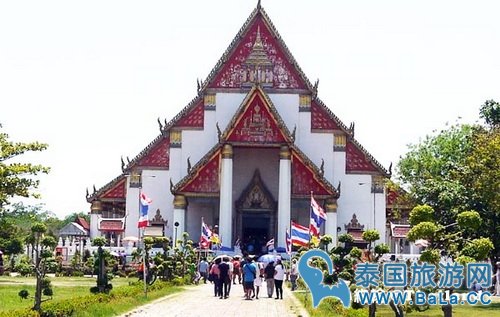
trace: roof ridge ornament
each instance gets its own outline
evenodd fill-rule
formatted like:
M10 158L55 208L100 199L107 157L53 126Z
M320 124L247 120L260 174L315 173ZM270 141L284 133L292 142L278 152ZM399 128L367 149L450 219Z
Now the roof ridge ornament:
M261 7L261 0L258 0L257 6L257 10L258 8L260 11Z

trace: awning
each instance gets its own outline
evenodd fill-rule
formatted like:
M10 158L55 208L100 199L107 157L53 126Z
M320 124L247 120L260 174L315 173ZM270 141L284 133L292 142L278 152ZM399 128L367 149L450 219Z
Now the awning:
M125 223L123 218L115 219L111 219L107 218L109 219L101 219L99 222L98 229L101 231L124 231L124 227Z
M391 223L391 236L395 238L406 238L409 231L410 231L411 227L410 225L406 225L396 224Z

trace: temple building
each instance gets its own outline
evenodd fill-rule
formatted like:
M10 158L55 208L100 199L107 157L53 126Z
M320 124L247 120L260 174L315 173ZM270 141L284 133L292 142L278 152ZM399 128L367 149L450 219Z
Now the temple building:
M376 228L381 234L383 243L387 238L385 180L391 174L354 137L354 125L346 126L317 95L317 83L313 85L302 71L260 3L253 11L206 79L199 83L198 94L169 122L159 122L160 132L136 157L122 164L122 174L86 197L91 206L90 237L105 236L119 247L124 237L138 237L139 193L143 190L152 200L149 213L150 224L145 235L179 237L182 232L188 232L192 240L199 241L202 220L218 232L224 247L232 248L237 240L262 242L274 237L277 248L285 248L285 233L292 220L302 225L309 226L311 192L328 216L320 231L336 238L341 233L352 232L359 241L363 230Z

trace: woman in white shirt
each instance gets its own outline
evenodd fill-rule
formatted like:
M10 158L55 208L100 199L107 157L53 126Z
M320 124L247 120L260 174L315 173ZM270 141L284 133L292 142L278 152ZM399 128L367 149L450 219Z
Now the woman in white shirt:
M283 299L283 288L282 288L285 272L283 265L280 259L278 259L275 268L274 278L276 291L276 295L275 299Z
M257 265L257 269L256 276L254 280L255 293L256 299L259 299L259 292L261 285L262 287L263 274L263 270L264 268L263 263L258 262Z

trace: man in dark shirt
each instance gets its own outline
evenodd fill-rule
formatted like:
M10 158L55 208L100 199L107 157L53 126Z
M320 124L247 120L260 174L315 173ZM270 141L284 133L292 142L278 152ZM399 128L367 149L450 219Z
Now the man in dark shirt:
M265 279L267 284L267 288L268 296L270 299L273 295L274 289L274 270L275 272L274 264L273 262L269 262L267 266L265 267L264 271Z
M228 288L231 280L230 277L230 267L228 263L229 262L229 258L224 256L223 260L223 264L222 262L219 266L220 274L220 282L222 286L223 294L221 293L220 299L225 298L227 298L229 294L229 290Z

